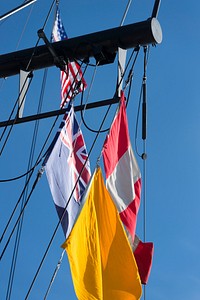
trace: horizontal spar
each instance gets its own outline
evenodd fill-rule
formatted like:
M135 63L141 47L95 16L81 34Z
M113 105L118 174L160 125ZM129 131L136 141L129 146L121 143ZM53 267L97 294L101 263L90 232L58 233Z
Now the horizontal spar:
M156 18L152 18L145 21L140 22L93 33L57 42L51 44L55 51L57 57L63 60L70 60L79 59L83 60L92 57L99 61L100 59L100 64L111 63L113 62L118 48L128 49L136 47L140 45L141 46L152 44L159 44L162 40L162 31L159 23ZM20 70L31 71L48 67L53 66L56 64L55 60L46 45L43 45L36 48L30 48L23 50L2 55L0 55L0 78L4 78L10 76L18 74Z
M48 118L56 116L65 114L67 108L63 108L65 109L61 109L43 113L38 114L24 117L20 118L13 119L0 122L0 129L1 127L12 126L18 124L27 123L27 122L39 120ZM74 109L75 111L79 111L89 109L105 106L106 106L118 103L120 99L119 97L114 97L114 98L90 103L82 105L75 106Z

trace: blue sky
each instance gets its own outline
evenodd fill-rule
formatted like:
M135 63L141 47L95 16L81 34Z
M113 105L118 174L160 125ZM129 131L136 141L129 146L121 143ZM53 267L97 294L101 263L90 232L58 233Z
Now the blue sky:
M161 44L150 48L147 72L147 100L148 106L147 139L146 145L148 158L146 164L146 240L154 242L155 250L152 269L146 289L146 299L161 300L189 299L196 300L200 297L199 253L200 241L198 230L200 225L199 214L200 177L199 173L200 159L200 140L198 134L200 126L199 82L200 24L199 14L200 4L196 1L182 1L179 5L175 0L162 1L158 17L163 33L163 40ZM11 299L24 299L54 230L58 220L46 178L45 173L37 186L26 209ZM60 0L61 15L68 36L73 37L118 26L121 21L127 2L123 0L82 1L78 0L69 1ZM2 54L35 46L37 39L37 30L42 27L52 1L38 0L34 5L0 23L1 40L0 53ZM0 159L0 179L11 178L26 172L34 124L32 122L14 127ZM28 299L43 299L51 277L62 252L60 246L64 240L61 228L55 238ZM116 84L116 63L98 68L94 84L89 95L89 102L112 98ZM0 183L0 231L1 233L23 188L24 178L10 183ZM131 95L127 111L129 120L129 128L134 150L135 129L138 103L143 73L143 51L140 51L134 73ZM66 254L63 261L48 298L49 300L58 299L76 300ZM17 98L18 92L18 75L0 80L0 121L6 120ZM55 67L49 68L42 112L59 108L60 100L59 70ZM146 20L151 14L154 2L145 0L133 0L124 24ZM43 71L36 71L26 102L24 115L36 114ZM5 300L14 239L12 239L0 264L0 298ZM54 119L40 121L35 157L36 159ZM89 126L96 129L99 125L106 108L86 112L85 117ZM102 146L105 137L102 133L91 156L91 164L93 169ZM23 2L18 0L0 3L1 15ZM142 198L137 227L137 233L143 239L143 196ZM89 150L95 136L82 125L82 130ZM52 13L45 29L46 36L50 36L53 19ZM138 149L142 154L143 148L140 129L137 138ZM104 128L109 127L115 108L114 106ZM86 74L86 81L90 83L94 68ZM136 156L143 176L143 162L140 157ZM54 134L59 126L59 121L54 131ZM80 100L77 96L77 105Z

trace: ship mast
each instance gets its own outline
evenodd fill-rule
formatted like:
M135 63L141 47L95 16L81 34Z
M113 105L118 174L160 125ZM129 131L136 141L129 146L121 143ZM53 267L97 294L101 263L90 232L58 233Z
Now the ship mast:
M109 64L114 62L119 47L120 48L125 49L136 48L139 46L145 46L159 44L162 42L162 30L157 17L160 4L160 0L155 0L155 1L151 17L144 21L114 28L89 34L53 43L50 43L42 29L38 30L38 36L43 39L45 45L18 51L2 55L0 55L0 78L4 78L18 74L23 70L27 72L31 72L35 70L42 69L47 67L56 66L61 69L68 60L83 60L87 61L92 57L97 61L99 65ZM38 119L46 118L65 113L65 109L64 109L54 111L28 117L21 118L17 120L15 119L14 124L31 121ZM108 105L118 102L119 98L115 97L111 99L95 102L87 105L84 109ZM0 127L13 125L13 120L0 122ZM83 106L78 106L75 110L81 110Z

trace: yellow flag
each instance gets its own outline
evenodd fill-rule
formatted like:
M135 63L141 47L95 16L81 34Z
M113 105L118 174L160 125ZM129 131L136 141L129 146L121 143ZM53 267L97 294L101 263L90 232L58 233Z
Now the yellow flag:
M79 300L133 300L140 299L142 291L140 279L136 263L116 208L105 186L100 167L95 172L88 192L86 201L76 222L68 238L62 246L67 251L75 290L77 296Z

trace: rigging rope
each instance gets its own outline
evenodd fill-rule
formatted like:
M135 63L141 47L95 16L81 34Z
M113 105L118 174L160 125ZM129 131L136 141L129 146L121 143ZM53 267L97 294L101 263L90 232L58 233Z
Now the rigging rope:
M9 117L8 121L10 121L15 109L21 95L26 85L27 79L31 77L32 72L30 72L27 76L25 81L19 94L17 99L15 103L12 111ZM31 8L28 16L24 27L21 35L18 41L18 43L16 49L18 48L24 32L27 25L30 17L32 13L33 8L34 6L31 7ZM4 143L0 152L0 157L6 144L11 133L13 125L14 125L17 118L17 113L16 116L12 126L11 127L9 132L8 133L7 138L6 138ZM30 82L29 84L26 91L19 108L17 109L19 110L23 104L23 103L25 100L26 95L30 86ZM6 125L2 134L0 138L0 142L1 141L8 126Z
M49 10L47 16L43 25L42 30L44 30L44 28L45 28L49 18L52 11L53 7L55 4L57 0L53 0ZM33 50L33 52L29 61L26 67L26 70L28 70L28 68L29 68L33 58L35 54L35 52L38 46L40 38L38 38L35 46Z
M124 14L121 21L120 26L122 26L123 25L128 12L131 4L132 0L129 0L126 7Z
M38 165L39 161L41 161L41 157L45 155L43 154L42 154L50 137L55 126L59 117L59 114L55 119L50 130L42 147L34 165L34 166L29 174L28 180L27 181L23 189L15 207L15 208L12 213L2 235L0 239L0 244L2 240L12 219L17 207L20 202L22 198L27 185L29 182L33 174L33 172L36 166ZM13 233L13 232L12 232L9 238L9 241L11 237Z
M59 270L62 262L62 260L64 256L65 251L64 249L59 260L53 274L50 282L45 295L44 298L44 300L46 300L52 286Z
M1 261L8 246L12 236L15 231L16 228L21 218L26 207L33 192L37 184L37 183L41 177L43 170L39 170L36 178L32 186L31 192L30 192L24 205L16 221L10 234L4 247L2 253L1 251L0 260ZM20 198L22 197L30 180L30 175L29 177L26 184L25 188L23 189L23 193Z
M126 85L124 89L124 91L129 83L130 83L130 86L127 100L127 104L128 104L130 93L131 85L133 70L134 67L139 53L139 48L140 50L139 46L138 48L133 49L132 53L127 64L125 69L122 75L121 80L118 84L116 88L116 92L117 91L119 86L120 86L121 82L123 79L130 63L133 57L133 55L136 51L136 55L129 73L128 78L126 81ZM97 130L93 129L87 125L87 124L84 118L84 114L82 110L81 113L81 119L86 128L90 131L96 133L99 131ZM103 133L109 131L109 128L108 128L100 131L100 133ZM83 97L81 97L81 105L83 105ZM87 102L87 101L86 101L85 106L86 108ZM110 104L110 108L112 105L113 104ZM94 79L94 75L93 73L93 77ZM96 72L96 69L95 70ZM85 113L85 110L84 111Z
M21 41L26 28L32 13L34 5L32 6L31 7L29 13L27 17L26 22L23 29L20 37L17 44L16 49L20 48L19 47L19 45Z
M44 154L42 158L38 161L36 165L31 168L31 169L24 173L18 176L12 178L4 179L0 179L0 183L2 183L14 181L22 178L29 174L30 172L34 170L37 165L38 167L38 165L41 161L45 154Z
M17 231L15 243L13 252L13 256L10 270L10 274L8 284L6 298L6 300L10 300L11 296L12 289L17 260L18 253L21 235L23 223L24 215L24 211L19 221ZM35 125L30 153L28 165L27 170L31 169L32 167L34 155L36 144L38 132L39 124L39 120L36 120ZM44 93L46 82L48 69L45 69L44 72L43 79L40 96L39 100L37 113L39 114L41 111L43 101L44 97ZM23 206L26 201L26 199L28 192L28 184L27 186L23 196L21 204L21 211L23 208ZM28 179L28 173L26 179L25 183Z
M12 130L13 126L14 125L17 118L17 114L15 118L15 119L10 129L3 145L0 151L0 157L5 147ZM33 52L27 65L25 70L29 70L28 69L31 63L38 45L39 43L40 38L38 38L38 39L35 46L33 50ZM43 26L42 29L44 29L46 25L56 0L53 0L53 1L49 10ZM9 122L14 111L21 93L23 92L21 91L20 91L19 95L11 113L11 114L9 118ZM5 126L4 130L0 138L0 142L1 141L8 126ZM24 95L24 97L20 106L23 104L25 97ZM28 88L29 90L30 82L29 84L26 92L27 94ZM25 82L22 89L25 87ZM27 75L26 82L27 80L28 76ZM32 74L32 72L28 73L31 74Z
M7 130L9 121L10 121L16 107L19 100L20 96L22 93L26 85L28 78L30 78L27 89L22 100L18 109L18 111L19 111L24 102L26 95L29 89L30 85L32 81L33 75L31 71L27 76L25 81L20 92L12 110L8 120L7 121L7 125L5 126L0 138L0 143L3 138L6 131ZM9 131L8 132L7 137L6 137L2 147L0 151L0 156L1 156L5 147L12 130L13 127L18 117L18 113L17 113L14 120L12 125L11 126Z

